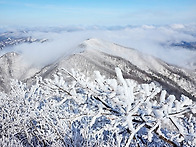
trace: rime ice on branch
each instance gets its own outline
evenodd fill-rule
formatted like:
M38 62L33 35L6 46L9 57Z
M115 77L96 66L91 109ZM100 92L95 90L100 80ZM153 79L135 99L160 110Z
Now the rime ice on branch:
M35 84L29 87L24 83L14 80L11 82L12 88L10 94L0 93L0 145L3 146L82 146L111 146L148 145L154 145L177 146L181 145L192 146L196 146L196 120L193 114L196 113L196 106L194 102L187 97L182 95L179 101L175 96L169 94L159 86L154 83L146 84L139 84L135 81L131 79L124 79L120 68L115 68L117 79L106 79L97 70L95 73L95 79L88 80L82 73L72 70L71 73L64 69L59 70L59 73L55 74L53 79L43 79L37 76ZM73 82L67 82L63 77L73 78Z

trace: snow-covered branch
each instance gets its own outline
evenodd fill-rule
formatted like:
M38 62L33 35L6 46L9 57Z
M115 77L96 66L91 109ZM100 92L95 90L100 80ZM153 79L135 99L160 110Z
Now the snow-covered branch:
M5 146L83 146L105 146L109 145L114 146L145 145L155 145L178 146L182 144L190 146L196 145L196 120L194 116L196 112L195 102L183 95L179 99L173 95L169 95L166 90L163 90L161 86L153 82L149 83L140 84L131 79L124 79L120 68L115 68L117 79L106 79L100 72L95 71L95 77L90 79L79 72L73 70L69 73L66 69L61 69L54 75L54 79L43 79L37 76L35 84L29 87L24 83L14 80L11 82L12 88L9 94L0 93L0 145ZM63 79L68 76L69 80Z

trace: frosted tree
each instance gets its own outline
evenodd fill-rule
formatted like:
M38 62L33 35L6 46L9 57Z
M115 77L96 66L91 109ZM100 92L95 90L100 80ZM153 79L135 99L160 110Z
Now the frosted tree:
M0 145L3 146L121 146L150 145L159 146L163 145L168 146L178 146L182 145L189 146L196 146L196 120L194 115L196 112L196 107L195 102L183 95L177 99L174 95L170 95L159 85L155 83L143 84L139 84L135 81L131 79L124 79L120 68L115 68L117 79L107 79L96 70L94 78L85 77L82 73L74 71L69 72L63 68L55 74L53 79L46 79L44 80L40 77L36 77L35 83L31 86L13 79L11 85L12 89L9 94L0 93Z

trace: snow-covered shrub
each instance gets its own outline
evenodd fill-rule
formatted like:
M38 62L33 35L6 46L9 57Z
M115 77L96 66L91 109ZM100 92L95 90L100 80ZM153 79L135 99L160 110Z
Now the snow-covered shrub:
M82 73L73 71L70 73L64 69L54 75L54 79L47 79L43 80L38 76L35 83L30 87L23 83L16 80L11 81L12 89L9 94L0 93L0 146L128 146L144 145L147 146L178 146L182 145L189 146L196 146L196 120L194 116L196 109L195 103L187 97L182 95L178 100L174 95L170 95L158 85L154 83L146 84L139 84L135 81L130 79L124 79L120 69L116 68L117 79L106 79L96 70L94 80L85 77ZM65 76L71 78L72 82L64 80Z

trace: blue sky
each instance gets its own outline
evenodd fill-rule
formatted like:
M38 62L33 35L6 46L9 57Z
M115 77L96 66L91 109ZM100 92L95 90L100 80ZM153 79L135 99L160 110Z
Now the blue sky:
M160 25L178 23L196 23L196 0L120 0L56 0L0 0L0 25L16 25L41 26L76 25L104 25L108 26L121 25L136 25L151 24Z

